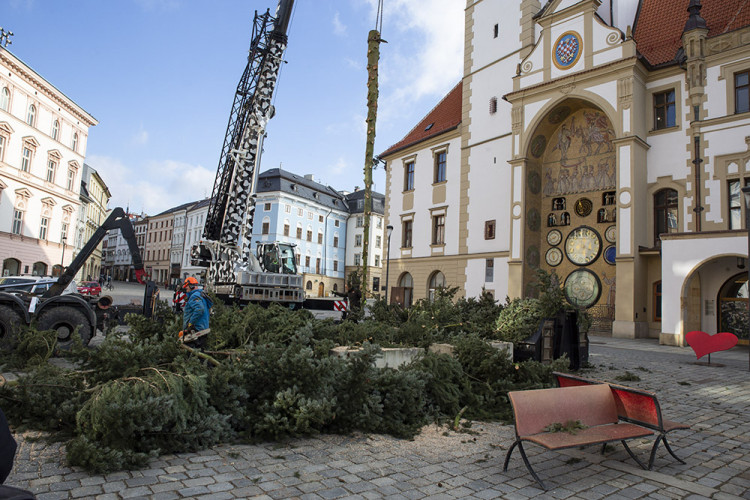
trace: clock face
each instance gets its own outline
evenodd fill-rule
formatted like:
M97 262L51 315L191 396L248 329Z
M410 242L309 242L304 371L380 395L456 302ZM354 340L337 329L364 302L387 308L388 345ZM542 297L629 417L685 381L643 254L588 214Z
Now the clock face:
M567 300L573 305L582 308L587 308L593 306L598 300L601 294L601 284L598 277L594 273L587 269L579 269L569 274L565 282L564 290Z
M605 231L605 237L608 242L612 243L616 243L616 226L614 225L610 225Z
M601 238L595 230L586 226L580 226L572 231L568 236L565 245L565 251L568 258L571 262L577 265L588 265L597 259L601 250Z
M603 255L604 260L609 264L614 265L616 264L616 249L615 245L610 245L604 250Z
M559 248L555 247L551 247L547 252L545 256L545 259L548 265L554 267L558 265L562 262L563 257L562 252Z
M549 232L547 236L547 240L548 244L552 246L556 246L560 243L562 239L562 235L560 231L555 229Z
M588 216L591 212L593 208L593 203L587 198L582 198L577 200L575 204L575 210L576 214L582 217Z

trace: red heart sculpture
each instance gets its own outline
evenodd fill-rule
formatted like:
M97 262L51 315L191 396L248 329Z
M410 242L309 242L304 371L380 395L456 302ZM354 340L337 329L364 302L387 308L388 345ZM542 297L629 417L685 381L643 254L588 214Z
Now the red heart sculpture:
M738 341L737 335L727 332L723 332L712 335L702 331L692 331L685 334L685 341L689 344L696 354L698 360L705 355L711 353L730 349L736 345Z

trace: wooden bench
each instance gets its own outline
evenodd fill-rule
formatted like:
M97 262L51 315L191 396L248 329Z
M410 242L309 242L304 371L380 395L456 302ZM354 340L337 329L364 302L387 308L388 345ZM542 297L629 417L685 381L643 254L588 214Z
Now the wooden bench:
M507 471L508 464L514 448L518 447L525 465L536 481L546 490L545 486L531 466L523 447L523 441L534 443L551 450L557 450L588 445L603 444L620 440L628 453L643 469L647 467L632 453L625 440L653 435L653 431L636 424L619 422L615 400L612 392L607 385L595 384L569 387L521 391L513 391L508 393L514 412L516 438L506 455L503 471ZM573 432L549 432L544 429L553 424L564 424L579 421L587 427Z
M667 440L667 433L675 430L690 429L689 425L669 420L663 418L658 399L654 393L617 384L608 383L597 380L585 378L572 374L553 372L559 387L566 387L597 384L608 384L614 396L618 415L621 420L648 428L658 432L650 456L648 470L652 469L659 443L663 441L666 449L679 463L686 464L674 453Z

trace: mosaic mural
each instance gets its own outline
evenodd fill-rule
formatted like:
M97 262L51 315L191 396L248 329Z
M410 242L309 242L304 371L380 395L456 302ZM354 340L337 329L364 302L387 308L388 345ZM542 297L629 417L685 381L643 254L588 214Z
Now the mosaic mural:
M583 109L565 119L549 140L543 159L544 168L543 191L544 196L555 196L587 192L614 188L616 184L615 149L612 142L615 137L615 133L607 117L599 111Z

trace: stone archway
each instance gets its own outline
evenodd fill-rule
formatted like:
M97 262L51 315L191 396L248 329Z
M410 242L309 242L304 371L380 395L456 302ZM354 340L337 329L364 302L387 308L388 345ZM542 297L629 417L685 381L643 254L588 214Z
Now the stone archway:
M606 113L592 102L578 98L569 98L557 104L537 123L528 143L525 178L523 269L523 292L526 297L536 295L537 269L557 274L571 303L609 319L613 316L616 281L616 171L615 128Z

